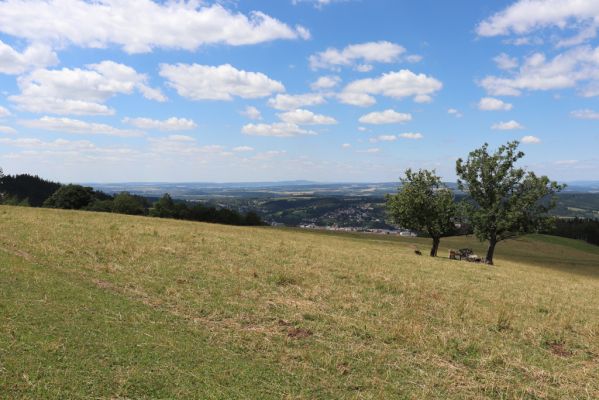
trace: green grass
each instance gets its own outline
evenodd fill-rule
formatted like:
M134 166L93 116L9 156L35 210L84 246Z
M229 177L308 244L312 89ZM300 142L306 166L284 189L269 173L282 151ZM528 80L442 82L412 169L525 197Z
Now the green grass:
M139 399L149 398L256 399L268 398L403 399L599 399L599 250L581 242L543 236L531 236L498 245L495 267L416 256L413 249L429 250L427 240L365 235L344 235L283 229L232 227L108 214L8 207L0 208L0 398ZM450 238L442 241L442 256L451 248L470 246L482 254L485 247L471 238Z

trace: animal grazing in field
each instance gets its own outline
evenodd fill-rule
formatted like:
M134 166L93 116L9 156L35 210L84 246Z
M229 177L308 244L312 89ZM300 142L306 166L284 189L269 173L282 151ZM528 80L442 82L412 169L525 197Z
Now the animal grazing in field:
M419 250L414 250L414 253L417 255L421 256L422 254L423 253Z

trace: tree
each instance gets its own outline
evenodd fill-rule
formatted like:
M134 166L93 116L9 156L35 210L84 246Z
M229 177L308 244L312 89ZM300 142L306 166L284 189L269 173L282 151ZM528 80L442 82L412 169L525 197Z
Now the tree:
M537 232L546 228L551 221L547 214L549 210L555 206L555 194L564 188L545 176L538 176L515 166L516 162L524 157L524 153L518 150L519 142L513 141L499 147L494 154L489 154L486 142L481 148L470 152L467 160L457 159L456 166L459 188L470 196L469 219L479 240L489 242L486 258L486 262L492 265L495 248L498 242L527 233Z
M153 208L150 211L150 215L154 217L165 218L175 218L176 214L176 210L175 203L171 196L167 193L157 201L153 204Z
M62 186L47 199L43 204L44 207L66 209L74 209L78 210L88 206L95 200L95 193L91 187L84 187L80 185L69 184Z
M7 197L13 198L15 201L20 202L26 199L29 204L34 207L39 207L43 205L44 201L48 198L62 186L59 183L48 181L32 175L24 174L18 175L0 175L0 193Z
M112 212L116 213L134 215L145 215L145 208L144 204L143 199L137 196L132 195L127 192L121 192L115 196L112 202Z
M390 215L395 223L406 229L427 233L433 240L430 256L436 257L441 238L452 235L455 231L455 221L457 209L452 192L441 182L441 178L435 174L435 171L421 170L414 172L409 168L405 173L405 177L401 179L402 186L398 189L398 194L387 196L387 207Z

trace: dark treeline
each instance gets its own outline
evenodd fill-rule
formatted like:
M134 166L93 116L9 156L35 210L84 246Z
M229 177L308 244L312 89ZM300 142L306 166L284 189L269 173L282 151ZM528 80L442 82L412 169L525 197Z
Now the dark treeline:
M58 183L49 181L40 178L40 177L27 174L13 175L3 175L1 168L0 171L0 192L3 196L2 199L4 204L25 205L29 205L35 207L41 207L46 199L50 197L53 193L62 186Z
M144 197L124 192L112 196L92 188L74 184L63 185L45 180L33 175L3 175L0 168L0 204L79 210L137 215L233 225L258 226L263 224L259 215L254 212L243 214L229 209L210 207L201 204L175 200L168 194L153 202Z
M575 218L571 219L557 219L554 226L545 232L545 233L557 236L565 237L585 241L591 244L599 245L599 220L594 219Z

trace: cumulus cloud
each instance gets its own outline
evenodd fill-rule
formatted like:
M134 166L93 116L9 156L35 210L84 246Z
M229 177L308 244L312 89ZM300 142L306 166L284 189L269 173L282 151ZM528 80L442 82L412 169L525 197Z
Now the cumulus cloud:
M314 106L326 103L325 97L321 94L311 93L295 95L284 94L280 94L272 98L268 101L269 106L276 109L285 111L292 110L304 107Z
M190 136L184 135L170 135L165 137L149 138L148 140L150 144L150 151L157 154L162 154L174 156L191 157L195 157L207 155L226 155L225 147L220 145L198 145L196 139Z
M242 127L242 133L253 136L261 136L284 137L290 137L302 135L318 135L315 131L303 129L296 124L285 122L277 122L279 123L267 124L248 124Z
M380 112L374 112L364 115L358 119L360 123L369 124L389 124L404 123L412 120L412 115L408 113L400 113L390 109L384 111Z
M127 117L123 119L123 123L125 123L134 126L140 129L149 130L171 131L190 130L196 128L197 124L192 120L184 118L171 117L165 120L157 120L149 118L131 118Z
M9 126L6 126L0 125L0 133L9 134L16 134L17 132L15 129Z
M159 74L167 80L168 85L174 88L180 96L193 100L232 100L235 96L247 99L265 97L277 92L283 92L285 88L281 82L273 80L261 72L249 72L237 69L228 64L217 66L213 66L194 64L161 64Z
M254 148L249 146L238 146L234 148L233 147L232 151L237 153L250 152L254 151Z
M38 43L28 46L22 53L15 50L10 46L0 40L0 73L17 75L25 72L29 70L39 68L56 65L58 62L58 57L48 46Z
M0 106L0 118L4 118L10 116L11 114L11 112L7 109L4 107Z
M100 63L88 65L85 69L77 68L72 69L64 68L55 70L39 69L18 78L17 82L20 89L20 94L8 97L10 101L16 104L17 108L34 113L47 113L69 115L109 115L114 114L114 110L103 104L110 98L119 94L130 94L137 90L148 99L158 101L165 101L166 97L157 89L151 88L147 83L149 78L144 74L138 73L131 67L111 61L104 61Z
M302 109L295 109L297 110L289 111L284 113L278 114L279 118L284 122L299 125L330 125L337 124L337 122L334 118L320 114L316 114L308 110Z
M581 95L588 97L599 95L599 47L581 46L562 53L549 60L541 53L535 53L527 57L519 69L506 77L488 76L478 83L491 95L519 96L524 90L533 91L572 88L582 85L579 89Z
M518 65L518 60L514 57L512 57L505 53L501 53L493 59L496 63L497 67L503 70L510 70L516 68Z
M342 149L347 149L351 148L351 144L348 143L344 143L341 145Z
M570 115L575 118L582 119L595 120L599 120L599 112L588 109L584 109L580 110L576 110L571 112Z
M140 131L119 129L106 124L94 123L68 118L58 118L45 116L36 120L24 120L20 121L20 124L29 128L40 129L44 130L86 135L104 135L122 137L137 137L145 135Z
M148 0L125 1L117 0L100 0L91 2L80 0L11 0L0 2L0 32L37 43L68 44L88 48L102 48L111 45L121 46L127 53L144 53L156 48L194 50L203 45L211 44L248 45L280 39L307 39L310 35L308 30L300 26L294 28L262 12L255 11L247 15L230 11L218 4L204 5L202 1L191 0L159 2Z
M362 106L373 105L376 101L373 95L381 95L397 99L401 99L407 97L413 97L414 101L419 102L430 102L433 95L443 87L442 83L435 78L422 74L416 74L409 70L404 69L397 72L386 73L377 78L362 79L354 81L347 85L339 96L340 101L347 104Z
M461 118L463 115L458 109L452 108L450 108L447 110L448 114L455 116L457 118Z
M508 111L512 109L513 105L505 102L499 99L489 97L485 97L480 100L478 104L478 109L485 111Z
M334 48L330 48L322 52L316 54L309 57L309 62L312 69L337 69L341 67L353 66L357 64L363 66L361 72L368 72L371 68L369 63L392 63L398 61L401 55L406 52L405 48L397 44L386 41L380 41L378 42L372 42L350 45L341 50Z
M369 141L372 143L385 142L393 142L397 140L398 138L398 136L394 135L379 135L379 136L372 138Z
M252 106L247 106L241 113L241 115L253 120L258 120L262 119L262 117L261 113L256 107Z
M573 45L596 36L596 29L599 24L599 2L592 0L518 0L512 5L481 22L475 29L480 36L495 36L515 34L524 35L540 29L555 27L562 31L569 28L579 31L576 36L578 40L571 41Z
M382 150L379 148L369 148L367 149L363 150L359 150L355 151L358 153L362 153L373 154L378 153Z
M424 138L424 137L425 136L420 133L415 133L409 132L407 133L402 133L398 135L401 138L413 140L420 140Z
M525 136L521 138L521 142L527 144L537 144L541 143L541 139L537 137L528 135L530 136Z
M330 89L337 86L341 82L341 78L338 76L331 75L325 76L320 77L314 82L310 86L312 90L323 90Z
M524 127L518 122L514 120L510 120L510 121L501 122L494 124L491 128L495 130L514 130L523 129Z
M52 141L46 141L36 138L0 138L0 144L24 149L21 153L12 153L10 157L17 158L24 158L41 157L42 160L48 160L48 157L58 157L57 161L62 162L66 159L78 162L89 162L130 160L140 155L140 151L125 147L118 147L112 146L100 147L89 141L85 140L81 140L73 141L60 138Z

